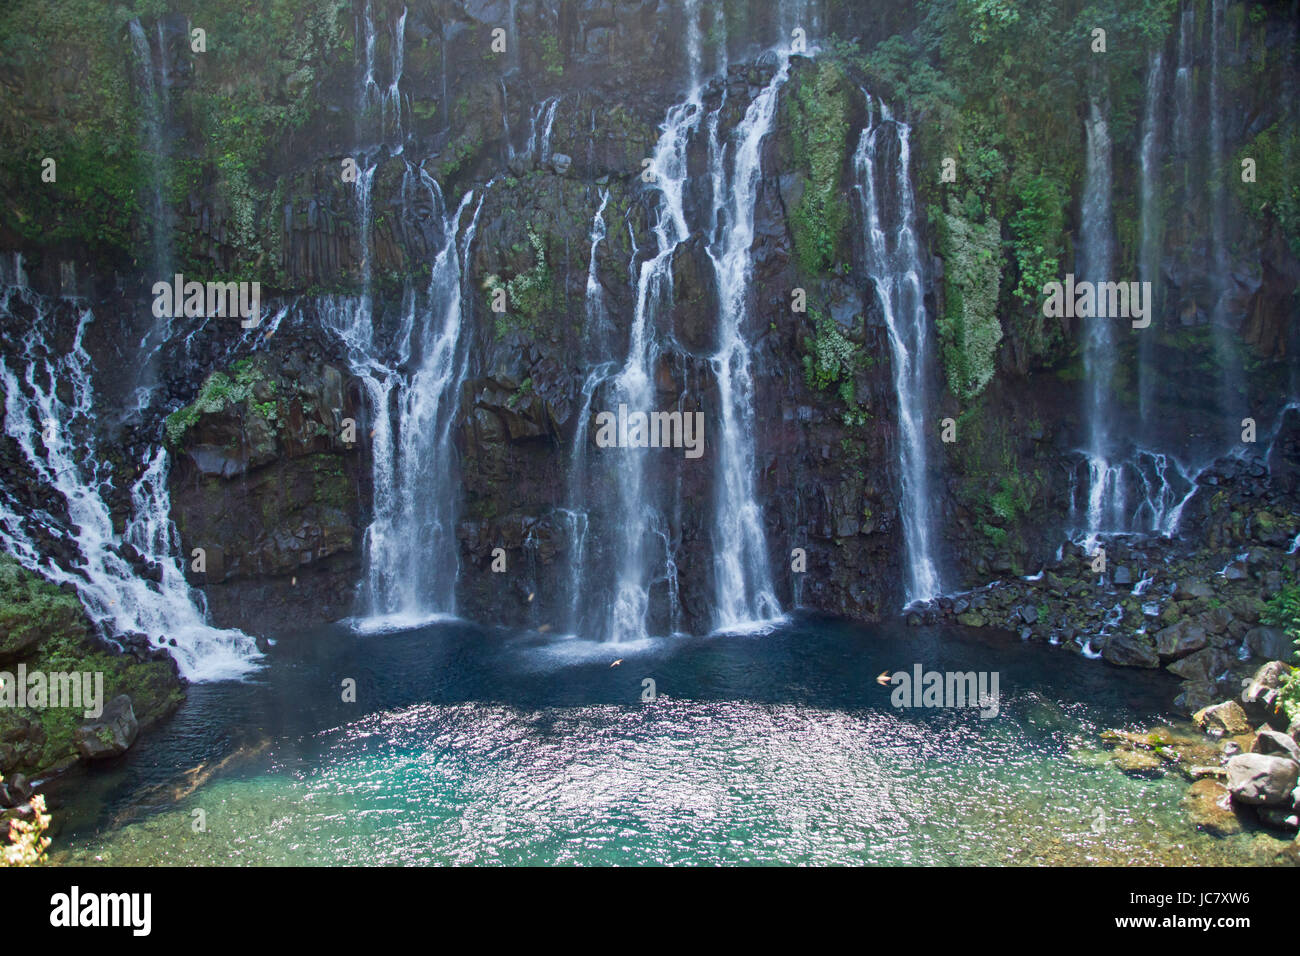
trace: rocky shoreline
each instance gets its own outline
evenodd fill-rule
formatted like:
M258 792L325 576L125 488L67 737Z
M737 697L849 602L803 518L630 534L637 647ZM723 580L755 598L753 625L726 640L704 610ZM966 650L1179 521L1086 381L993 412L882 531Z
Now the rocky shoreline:
M1299 420L1294 409L1283 420L1287 442L1275 441L1268 456L1222 457L1200 475L1197 488L1184 504L1182 527L1196 529L1197 540L1165 536L1122 535L1067 542L1035 575L1001 580L911 607L905 615L909 625L953 624L1010 631L1024 640L1048 643L1117 666L1168 670L1184 682L1173 706L1188 716L1235 693L1262 663L1290 657L1290 641L1282 629L1261 622L1265 604L1296 578L1300 562L1295 543L1300 527L1300 502L1295 493L1295 462L1289 437Z
M1075 755L1082 760L1101 752L1119 771L1136 776L1179 775L1189 784L1180 803L1190 825L1213 836L1225 838L1248 832L1256 838L1258 849L1276 863L1300 865L1300 730L1300 718L1289 719L1279 705L1279 694L1293 667L1281 661L1270 661L1258 669L1239 697L1201 709L1192 717L1195 728L1160 726L1137 731L1113 729L1100 734L1099 751L1082 748Z

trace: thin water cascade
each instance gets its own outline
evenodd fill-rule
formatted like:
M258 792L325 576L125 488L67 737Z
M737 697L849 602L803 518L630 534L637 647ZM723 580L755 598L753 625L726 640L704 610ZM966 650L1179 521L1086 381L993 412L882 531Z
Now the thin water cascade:
M1226 178L1229 174L1226 164L1222 67L1225 19L1225 0L1213 0L1211 7L1211 63L1209 83L1210 141L1210 194L1211 250L1214 275L1215 301L1211 316L1211 326L1216 360L1219 370L1218 383L1220 414L1228 440L1234 444L1239 433L1237 425L1245 411L1240 397L1242 367L1228 301L1232 285L1231 263L1227 248L1226 229L1228 212Z
M710 150L710 161L725 168L714 170L713 182L726 182L724 191L715 195L715 233L708 250L717 282L719 303L718 348L711 360L719 391L719 433L715 439L718 467L714 506L714 613L716 630L733 630L767 624L783 613L773 588L762 515L755 488L754 385L750 348L743 329L752 305L752 255L754 217L761 166L761 145L772 127L780 90L789 77L789 57L783 54L778 71L750 105L728 144L733 155L729 171L725 167L727 149Z
M590 508L593 494L601 482L589 474L587 450L593 399L597 391L618 365L612 361L604 361L589 370L581 388L572 453L567 482L567 507L560 510L566 519L571 546L568 585L568 633L575 635L585 633L591 601L586 589L586 574L588 559L588 532L591 525ZM585 315L589 349L600 344L609 325L603 290L597 275L599 246L608 234L604 215L609 199L609 189L601 190L598 208L593 217L589 238L591 244L585 290Z
M400 87L404 66L405 31L408 9L404 9L394 25L391 46L390 78L387 85L381 86L376 74L376 45L377 35L372 8L372 0L366 0L361 23L363 38L363 68L358 99L358 125L375 122L377 126L377 143L392 143L396 154L401 154L404 141L404 129L401 91Z
M873 99L868 95L868 126L862 130L853 159L856 182L854 194L860 207L863 224L864 271L870 279L887 328L899 420L900 499L906 556L905 596L907 603L926 600L944 591L934 553L935 532L931 504L935 497L928 473L927 427L931 408L930 321L924 304L921 252L915 236L915 200L910 177L910 126L894 120L883 102L876 118ZM887 141L896 151L891 161L890 150L880 149Z
M552 96L542 101L535 109L530 119L529 134L524 150L524 154L532 157L541 165L549 161L551 154L551 134L560 99L560 96Z
M1149 282L1154 295L1151 305L1153 316L1159 316L1160 259L1163 234L1160 213L1160 140L1163 88L1163 52L1158 50L1152 54L1148 67L1140 155L1140 247L1138 261L1141 282ZM1155 327L1140 330L1138 349L1139 415L1145 429L1150 429L1153 410L1156 377L1153 370L1155 355Z
M167 82L156 82L153 54L147 36L138 20L133 19L128 24L134 67L134 84L140 100L141 139L148 146L146 161L148 179L149 261L148 286L161 279L170 279L174 272L171 245L171 217L166 195L170 175L166 129L169 90ZM144 325L138 345L139 355L131 358L134 371L133 405L123 410L122 421L140 416L153 399L158 381L162 352L172 337L172 320L171 316L154 317L151 312L138 320ZM159 72L166 76L166 54L160 22L157 30L160 56ZM76 291L74 282L63 293L68 296Z
M1190 186L1192 176L1191 165L1192 151L1193 119L1196 115L1193 80L1193 51L1195 24L1195 6L1187 1L1180 14L1176 70L1174 84L1175 116L1173 127L1177 155L1183 160L1183 189L1185 195Z
M167 206L165 195L168 175L165 136L165 87L161 91L156 81L152 50L140 22L134 18L128 25L134 62L136 87L142 100L140 114L143 138L149 150L146 159L149 181L148 195L149 199L151 257L150 266L155 276L166 277L172 273L171 264ZM162 50L160 33L160 53L166 54Z
M1086 408L1087 450L1089 461L1088 530L1091 536L1106 530L1119 530L1123 504L1118 496L1117 467L1111 460L1114 450L1110 429L1114 420L1112 389L1115 367L1113 318L1085 318L1084 364L1088 383ZM1094 284L1111 281L1114 255L1112 195L1111 146L1106 104L1095 91L1089 98L1089 110L1085 125L1086 152L1080 247L1080 276Z
M21 287L9 287L0 294L0 313L5 319L4 348L0 350L0 383L4 392L6 434L14 441L36 483L56 493L66 509L67 526L46 511L23 509L6 476L0 479L0 537L7 551L30 569L57 583L74 584L91 620L109 637L125 633L145 633L153 646L167 647L185 678L195 681L237 678L254 668L259 655L254 640L240 631L210 627L202 594L190 588L181 569L178 537L170 519L166 453L161 447L149 450L140 461L141 474L130 491L132 511L123 535L115 534L107 494L112 491L111 478L99 464L96 397L92 382L92 361L82 342L94 316L89 309L77 308L76 330L66 353L55 344L60 306ZM41 554L32 536L38 530L74 545L80 563L68 568ZM123 545L135 547L159 580L145 579L123 555ZM16 306L33 320L29 324L14 311Z

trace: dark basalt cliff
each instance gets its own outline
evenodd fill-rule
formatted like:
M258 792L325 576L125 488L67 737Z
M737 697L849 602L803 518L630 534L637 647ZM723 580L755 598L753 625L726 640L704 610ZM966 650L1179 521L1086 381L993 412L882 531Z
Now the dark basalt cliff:
M577 540L569 508L585 378L598 363L623 360L637 304L636 272L655 250L656 198L642 176L669 108L686 97L684 7L655 0L343 2L275 3L238 33L228 5L199 2L191 14L125 9L95 16L96 30L52 37L46 55L69 65L51 73L8 41L0 130L12 143L0 246L21 253L33 288L82 297L97 310L92 357L104 371L106 401L127 409L135 369L114 369L117 339L140 338L155 278L142 251L161 230L170 268L189 277L261 281L266 321L248 334L225 318L200 323L163 359L150 407L100 422L125 475L143 447L167 435L173 515L191 583L205 592L214 622L261 634L352 614L374 499L374 414L333 315L372 295L377 336L394 336L441 247L429 176L450 211L473 189L477 223L464 272L466 364L452 423L457 462L457 611L485 621L561 629ZM1083 32L1050 63L1029 48L1006 87L955 88L1014 38L995 33L969 62L930 46L923 11L830 1L805 13L819 52L792 58L755 187L752 295L744 326L754 371L755 483L779 601L866 620L896 613L904 604L899 420L888 328L863 260L853 149L882 97L911 128L924 304L938 327L929 438L938 560L953 591L1053 566L1086 505L1084 321L1043 318L1037 287L1070 271L1080 236L1086 103L1099 66ZM1299 529L1293 449L1262 457L1294 380L1296 253L1293 144L1285 125L1295 97L1294 4L1233 4L1214 91L1207 16L1181 48L1179 12L1136 4L1114 14L1103 73L1112 111L1117 220L1138 222L1148 51L1162 51L1167 77L1222 98L1226 167L1253 152L1261 187L1210 197L1204 156L1164 178L1154 246L1131 225L1119 228L1117 262L1136 279L1142 254L1155 257L1159 289L1149 348L1130 334L1117 342L1116 433L1199 466L1231 448L1228 405L1259 419L1259 445L1236 448L1271 469L1269 545L1279 553ZM658 407L717 415L718 292L703 229L675 248L653 382ZM651 628L710 629L712 596L711 502L718 493L717 446L693 461L676 452L655 458L646 482L678 503L664 532L676 579L654 582L651 595L675 588L677 621L658 605ZM721 3L704 45L702 102L724 144L779 66L767 48L789 25L781 4ZM1218 553L1260 541L1216 529L1213 486L1186 508L1181 535ZM709 138L691 140L684 203L689 222L709 220ZM1213 324L1231 330L1242 368L1231 402L1220 401ZM1151 127L1167 145L1209 135L1209 120L1164 108ZM1074 10L1041 13L1043 44L1061 44L1085 25ZM150 87L162 98L161 158L139 150ZM41 184L36 129L57 129L58 184ZM366 235L346 162L373 163ZM161 229L134 186L156 174L165 181ZM961 5L933 4L945 31L976 30ZM617 520L615 497L592 495L590 523ZM491 289L514 281L510 311L493 312ZM505 53L492 50L492 31L514 17ZM1069 641L1088 624L1038 628ZM602 203L604 231L592 256L592 220ZM193 27L206 27L208 51L191 51ZM590 314L589 271L599 288L600 316ZM944 158L958 157L956 182L940 177ZM507 574L490 570L495 548L506 550ZM791 553L806 550L807 572L793 572ZM956 441L939 439L943 420L953 419ZM1138 383L1140 363L1159 373Z

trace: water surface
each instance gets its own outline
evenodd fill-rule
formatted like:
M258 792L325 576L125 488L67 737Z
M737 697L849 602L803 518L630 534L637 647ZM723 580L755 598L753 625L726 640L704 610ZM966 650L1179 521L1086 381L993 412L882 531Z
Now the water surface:
M1160 674L1117 669L1058 650L979 632L850 624L800 617L768 634L661 639L621 646L443 623L403 632L361 635L340 624L282 638L270 651L267 666L248 682L195 685L181 711L119 761L60 780L54 862L120 864L826 864L1249 863L1266 851L1257 833L1222 840L1191 829L1178 806L1186 785L1178 779L1134 779L1077 747L1093 747L1098 730L1166 722L1176 683ZM917 664L933 670L998 671L1002 713L983 721L975 710L895 710L877 675ZM342 701L344 679L356 680L356 703Z

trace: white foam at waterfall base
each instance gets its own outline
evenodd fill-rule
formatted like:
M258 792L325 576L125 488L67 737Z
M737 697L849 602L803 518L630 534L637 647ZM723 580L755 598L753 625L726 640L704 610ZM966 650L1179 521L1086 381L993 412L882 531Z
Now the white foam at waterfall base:
M18 294L37 312L37 327L22 333L22 346L0 361L5 403L5 431L17 444L38 481L58 493L66 504L70 528L61 530L49 514L22 514L15 508L16 497L7 493L0 508L0 540L24 565L57 584L74 584L91 620L111 634L133 632L145 633L156 647L164 640L182 675L193 682L239 678L254 669L260 656L253 639L239 630L214 628L207 623L203 598L187 584L177 557L178 541L170 516L165 449L152 450L141 463L144 471L131 490L132 515L121 538L115 534L106 497L110 481L99 474L93 426L97 413L91 379L92 360L83 345L83 336L94 315L88 309L81 311L72 348L60 357L46 341L54 333L47 303L22 290L8 290L0 313L9 314L10 296ZM40 558L24 526L29 520L74 541L82 563L75 571ZM132 545L156 567L162 581L145 580L118 552L123 543ZM59 382L71 387L72 405L65 405L57 395ZM43 437L48 421L55 424Z

